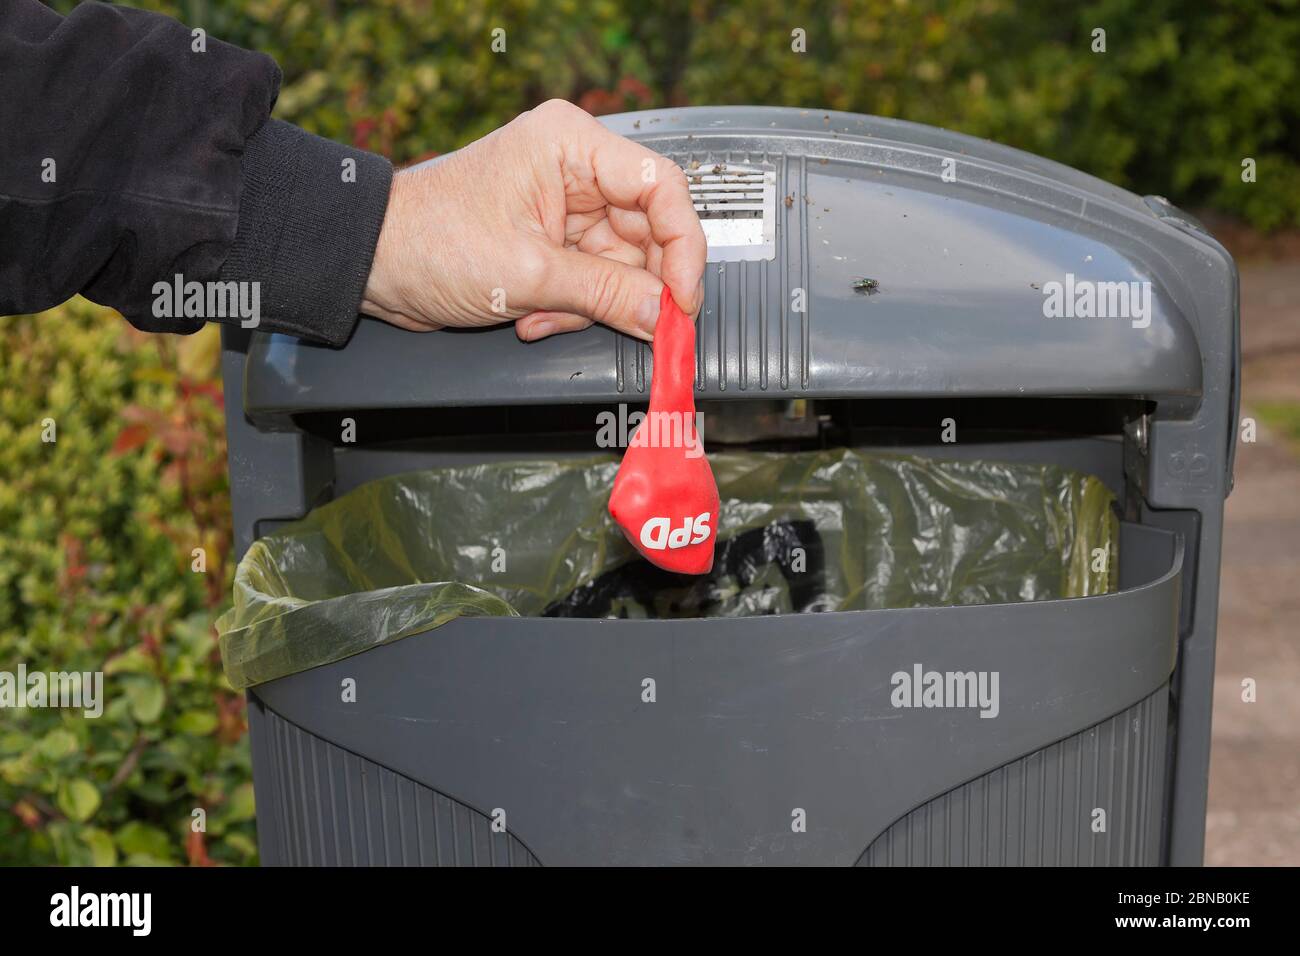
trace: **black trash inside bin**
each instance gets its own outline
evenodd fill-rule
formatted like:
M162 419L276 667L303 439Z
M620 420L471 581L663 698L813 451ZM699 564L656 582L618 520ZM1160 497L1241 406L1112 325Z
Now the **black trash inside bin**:
M735 204L699 196L711 257L699 330L697 389L707 440L726 444L737 461L905 463L941 477L992 466L1048 489L1060 477L1089 499L1103 542L1060 523L985 553L1030 563L1068 540L1077 551L1053 553L1058 588L1027 584L1023 564L1004 577L1025 590L972 595L919 577L893 595L880 585L908 563L870 551L869 540L959 562L958 538L887 530L881 515L926 511L916 486L892 503L870 476L857 487L876 513L875 537L838 534L808 495L804 510L750 516L733 506L716 579L701 586L649 578L608 543L593 438L598 412L645 403L651 357L646 347L599 328L526 346L506 331L418 338L369 322L339 352L234 329L223 339L237 544L280 530L261 550L297 540L300 571L353 496L400 488L405 475L560 469L584 478L535 519L550 562L582 569L522 606L482 571L437 582L449 589L402 607L381 592L427 578L384 576L373 561L392 522L376 522L374 555L350 540L350 595L378 592L363 623L330 613L340 583L322 558L315 591L289 590L242 618L224 643L248 692L263 863L548 864L572 863L1151 864L1201 860L1222 500L1230 483L1237 353L1235 269L1223 249L1177 210L1034 157L937 130L853 115L733 107L609 117L607 122L700 173L693 191L737 193ZM415 510L454 539L447 557L489 566L498 547L509 570L522 538L505 527L450 532L462 515ZM858 560L862 592L807 587L780 558L805 545L803 566L833 576ZM328 646L344 633L371 642L322 660L283 649ZM577 504L592 509L585 539L569 539ZM310 639L274 649L293 619Z

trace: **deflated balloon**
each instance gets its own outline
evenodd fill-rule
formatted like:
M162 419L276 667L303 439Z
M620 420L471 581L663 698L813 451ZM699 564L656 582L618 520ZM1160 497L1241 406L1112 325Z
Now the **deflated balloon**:
M630 443L616 477L609 501L609 512L632 545L651 563L670 572L699 575L708 573L713 566L719 503L718 488L697 433L693 390L695 339L695 324L678 307L665 284L653 346L653 370L648 414Z

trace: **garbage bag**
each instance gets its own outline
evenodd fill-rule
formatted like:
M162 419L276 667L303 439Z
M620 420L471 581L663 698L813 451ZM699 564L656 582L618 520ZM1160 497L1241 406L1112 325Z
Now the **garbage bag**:
M480 464L394 475L367 483L254 543L236 570L233 607L217 621L225 673L234 687L245 687L308 669L468 616L711 617L1017 602L1106 593L1118 576L1118 524L1110 491L1095 477L1053 465L936 459L833 449L798 453L736 452L710 455L721 499L715 567L705 576L679 575L654 567L638 555L605 509L619 461L610 457Z

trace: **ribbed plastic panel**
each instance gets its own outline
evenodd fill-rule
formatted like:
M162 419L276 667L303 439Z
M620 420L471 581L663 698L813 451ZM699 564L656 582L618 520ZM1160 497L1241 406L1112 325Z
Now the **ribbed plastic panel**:
M1167 716L1167 687L1101 724L1004 766L924 804L900 819L870 845L859 861L858 866L986 866L1007 865L1150 866L1159 865ZM1093 832L1094 808L1105 810L1105 832Z
M266 708L261 731L275 771L270 781L259 780L259 787L274 787L275 843L263 864L309 866L540 866L535 856L509 832L492 833L490 818L479 811L310 734Z
M1099 725L990 772L911 811L876 839L857 862L861 866L985 866L1008 865L1152 866L1159 865L1168 693L1165 688ZM266 810L275 815L270 846L263 847L265 865L538 866L541 862L511 833L493 833L488 815L298 728L269 709L262 710L257 732L267 751L271 780L259 779L259 788L274 788ZM1094 809L1105 810L1105 831L1093 832Z
M761 392L772 389L808 389L809 380L811 308L810 284L808 158L775 153L724 150L717 152L669 153L671 159L688 169L694 162L706 170L715 164L741 164L773 169L776 177L776 254L771 261L709 262L706 267L704 305L697 324L696 391ZM652 350L648 344L620 336L614 340L618 392L647 392L652 374ZM800 311L794 311L792 292L802 290Z

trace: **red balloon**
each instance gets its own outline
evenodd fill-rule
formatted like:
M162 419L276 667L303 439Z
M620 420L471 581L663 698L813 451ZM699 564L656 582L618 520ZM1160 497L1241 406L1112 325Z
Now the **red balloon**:
M653 564L668 571L689 574L708 574L713 564L720 496L696 426L693 384L695 365L695 325L675 302L665 284L653 346L653 370L648 411L627 449L610 493L609 511L630 542Z

